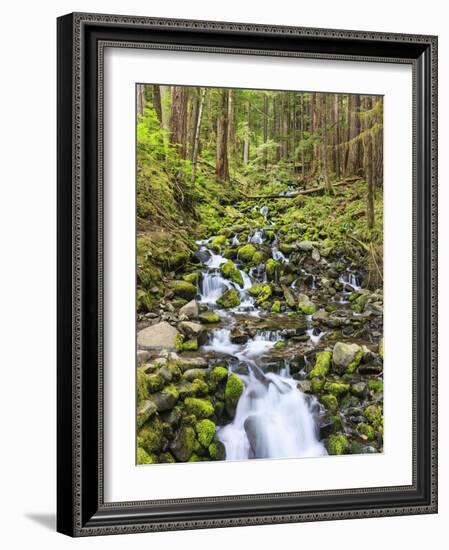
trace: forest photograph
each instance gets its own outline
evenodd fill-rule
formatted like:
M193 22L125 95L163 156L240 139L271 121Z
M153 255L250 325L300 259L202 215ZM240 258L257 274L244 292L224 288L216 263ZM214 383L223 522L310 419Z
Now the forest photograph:
M138 465L167 463L315 457L383 452L383 96L297 91L257 90L153 84L136 84L136 460Z

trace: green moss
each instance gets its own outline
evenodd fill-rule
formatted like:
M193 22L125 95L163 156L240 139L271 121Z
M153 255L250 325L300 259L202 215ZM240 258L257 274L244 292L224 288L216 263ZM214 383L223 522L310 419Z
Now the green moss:
M149 393L154 393L162 389L164 382L163 378L158 374L150 374L146 375L146 380L147 386Z
M382 338L379 343L379 349L378 349L380 357L381 357L383 361L384 357L384 338Z
M144 368L140 367L141 368L137 368L137 403L140 404L144 402L149 396L146 378L148 378L144 371Z
M197 291L197 287L189 282L183 281L174 281L171 283L171 287L175 295L187 300L191 300L196 297Z
M270 284L262 284L260 290L260 291L256 300L256 305L260 306L261 305L262 305L271 297L272 293L272 289Z
M271 258L269 259L268 259L265 265L266 272L267 276L270 280L274 280L276 276L276 274L279 264L279 262L278 262L272 258Z
M234 264L232 260L229 260L220 266L220 270L223 276L231 280L242 287L244 284L243 277L241 273Z
M253 259L255 252L256 254L256 249L254 245L253 245L249 243L238 249L238 258L242 261L246 263L250 263Z
M355 355L353 360L348 366L346 370L346 373L351 374L355 372L360 363L363 356L363 351L361 348Z
M274 348L277 349L281 349L285 347L287 345L285 341L280 341L282 340L278 341L274 344Z
M329 455L342 455L348 450L349 446L349 442L346 436L341 434L337 435L331 435L327 441L327 445L326 445Z
M196 285L198 280L198 272L192 272L194 273L190 273L183 276L183 280L193 285Z
M256 265L260 265L265 262L266 258L266 254L262 251L258 250L254 253L252 260L252 262Z
M197 462L201 462L202 460L202 458L198 455L195 453L194 452L188 460L188 462L192 462L190 463Z
M225 448L222 442L218 441L215 441L210 444L208 449L210 457L213 460L225 460L226 456L226 453Z
M240 378L236 374L232 373L228 377L225 389L225 401L226 409L229 415L232 416L235 414L235 410L239 399L244 390L244 384Z
M330 393L334 395L339 396L348 392L351 385L339 382L333 382L327 381L324 386L324 391L330 392Z
M227 237L224 235L220 235L216 237L215 237L210 241L210 245L213 250L217 252L220 252L223 247L224 247L227 241Z
M231 288L224 292L220 298L218 298L217 303L218 304L225 308L232 308L237 307L240 303L240 298L238 293L235 288Z
M298 306L297 306L300 311L306 315L311 315L315 313L317 309L316 305L312 303L308 297L304 294L300 294L298 298Z
M181 462L185 462L189 460L192 456L197 447L198 443L196 439L196 432L192 426L187 425L182 427L178 432L174 441L171 449L173 453L177 460Z
M281 311L282 304L280 301L276 300L277 301L274 301L272 305L271 310L274 313L280 313Z
M332 355L332 351L322 351L316 354L315 364L312 370L308 374L309 378L322 377L324 378L329 372L331 363Z
M159 462L162 463L175 463L176 461L172 454L169 452L164 452L159 455Z
M219 315L212 311L207 311L199 314L199 319L202 323L211 324L217 323L221 321Z
M316 394L321 392L324 386L325 380L321 378L315 377L317 378L312 378L311 383L311 387L312 393Z
M364 415L366 418L374 428L376 430L381 432L383 424L383 419L382 408L376 405L370 405L364 409Z
M359 423L357 426L357 431L361 434L365 436L367 440L373 440L375 437L375 431L371 425L364 423Z
M186 341L182 343L182 348L181 346L182 351L197 351L199 347L198 340L195 338Z
M327 409L332 412L336 412L338 408L338 401L335 395L323 395L320 399L320 400Z
M175 341L175 347L178 351L182 351L183 349L184 335L183 335L180 333L179 332L176 336Z
M136 294L137 304L137 311L144 313L152 310L153 307L157 305L158 301L154 296L147 291L143 289L138 289Z
M383 391L383 381L381 380L376 379L372 379L368 381L368 387L371 391L375 393L379 393Z
M214 412L214 408L212 404L209 400L191 397L187 397L184 401L185 406L188 413L194 415L198 418L206 418L212 416Z
M217 384L223 382L227 379L228 373L227 369L224 367L216 367L214 368L213 368L210 374L210 379L212 383Z
M162 423L157 416L154 417L141 428L138 433L138 438L140 446L149 454L154 453L160 452L162 447L163 441L163 427Z
M208 419L203 419L197 423L196 427L196 431L198 440L203 447L208 447L211 443L215 435L216 431L216 427L215 423Z
M138 447L137 450L137 463L138 465L145 464L153 464L157 462L156 458L153 456L147 453L142 447Z

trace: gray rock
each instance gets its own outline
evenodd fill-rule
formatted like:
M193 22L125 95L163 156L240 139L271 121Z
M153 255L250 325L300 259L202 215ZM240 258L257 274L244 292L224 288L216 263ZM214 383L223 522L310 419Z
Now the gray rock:
M360 362L362 355L362 348L356 344L349 344L341 342L337 342L334 346L332 360L334 370L340 374L344 373L348 368L353 372ZM354 362L356 363L354 367Z
M189 338L197 338L204 332L204 328L201 324L188 321L183 321L178 324L178 328L181 332L183 334Z
M152 416L158 411L157 407L155 403L150 400L146 400L138 410L137 415L137 425L139 428Z
M298 249L302 251L312 251L314 247L312 241L305 240L298 243Z
M139 331L137 335L137 342L140 349L174 349L176 346L176 339L179 333L178 330L165 321L161 322Z
M300 381L299 381L297 386L299 390L303 392L304 393L311 393L312 389L311 385L311 381L307 380L302 380Z
M255 458L268 458L268 450L265 443L268 438L268 432L266 423L261 415L249 415L244 423L244 428L252 451Z
M150 353L148 351L144 350L138 350L137 353L137 363L140 364L145 363L148 358L150 357Z
M351 393L352 393L357 396L362 397L366 392L367 386L368 385L364 382L361 381L356 383L351 386Z
M191 382L192 381L196 379L204 379L205 377L206 372L204 369L198 368L187 369L183 374L183 378Z
M319 251L315 248L313 248L311 256L314 261L317 262L319 261L321 257Z
M197 317L199 313L199 310L197 302L194 299L189 302L180 308L179 313L181 319L181 316L185 315L187 319L192 319Z
M178 363L182 371L184 372L190 369L197 368L204 369L208 367L208 363L206 359L202 357L198 356L199 357L186 357L178 358Z
M177 401L177 397L170 392L163 391L152 395L152 400L157 408L158 411L161 412L167 411L173 409Z

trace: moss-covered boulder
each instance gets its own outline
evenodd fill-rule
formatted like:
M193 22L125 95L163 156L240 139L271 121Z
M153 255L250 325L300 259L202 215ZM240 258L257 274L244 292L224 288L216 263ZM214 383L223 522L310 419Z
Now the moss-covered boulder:
M271 311L274 313L278 313L277 314L281 312L282 304L279 300L275 300L272 305L271 307Z
M200 419L204 418L208 418L214 414L214 407L210 400L192 397L187 397L184 401L187 413L191 414Z
M198 272L196 271L191 273L183 275L183 280L194 285L196 285L198 281Z
M155 403L151 400L147 400L140 405L137 411L137 427L139 428L143 426L147 420L153 416L157 411L157 407Z
M170 447L173 454L179 462L185 462L189 460L194 452L197 448L198 444L196 437L196 433L193 427L189 426L183 426L177 433Z
M252 261L255 254L257 250L255 246L249 243L238 249L238 258L242 261L246 263L250 263Z
M362 439L371 440L375 439L375 431L373 427L368 424L364 423L359 423L357 426L357 430L362 437Z
M272 288L270 284L263 284L260 292L256 299L256 304L257 306L261 306L267 302L270 298L272 295Z
M148 454L157 453L161 451L163 444L163 427L162 423L157 416L148 421L138 432L138 440L139 446L143 448Z
M335 395L327 394L329 395L324 395L320 397L320 400L325 407L331 412L333 413L337 411L338 407L338 401Z
M210 247L216 252L220 252L227 242L227 237L224 235L219 235L211 239L210 243Z
M313 315L316 311L317 307L312 302L306 294L301 293L298 297L298 302L297 306L299 311L300 311L306 315Z
M203 419L197 423L195 428L197 435L198 440L201 445L206 448L210 445L215 435L216 431L216 426L214 422L208 419Z
M344 454L348 451L349 447L349 442L347 437L341 433L337 435L331 435L328 439L326 443L327 452L331 455L340 455Z
M383 417L382 408L377 405L370 405L365 408L363 413L365 417L369 422L377 431L381 430L383 423Z
M150 374L146 375L146 382L149 393L154 393L162 389L164 385L164 380L160 374L156 373L152 374Z
M224 445L221 441L215 440L217 441L214 441L210 444L208 449L210 457L212 460L219 461L225 460L226 456L226 450Z
M236 374L232 373L228 376L225 391L225 404L228 415L232 418L234 417L236 408L240 397L244 390L244 384L240 378Z
M142 447L138 447L137 450L137 457L136 455L138 465L149 464L153 464L157 462L156 456L148 454Z
M243 276L232 260L229 260L220 266L220 271L224 277L231 280L242 287L244 286Z
M214 324L220 322L220 318L218 314L212 311L209 310L204 312L200 313L198 317L201 322L205 324Z
M175 295L187 300L191 300L196 297L197 291L197 286L189 282L183 281L172 281L171 287Z
M240 303L240 298L238 293L235 288L230 288L223 293L217 301L217 304L227 309L237 307Z
M216 385L222 383L227 380L228 373L227 369L224 367L217 366L211 370L209 377L211 382L212 383Z
M265 268L267 276L269 280L274 280L276 279L276 275L278 271L279 266L279 262L273 259L273 258L269 258L271 259L268 259L265 265Z
M332 358L333 370L340 374L346 373L353 374L359 365L363 355L363 350L357 343L349 344L342 342L337 342L334 347Z
M316 354L315 359L315 364L311 371L309 372L308 376L309 378L322 377L322 378L326 377L330 370L332 355L331 351L321 351Z
M325 385L324 386L324 391L325 391L337 396L343 395L349 391L350 385L348 384L343 383L335 381L326 381Z

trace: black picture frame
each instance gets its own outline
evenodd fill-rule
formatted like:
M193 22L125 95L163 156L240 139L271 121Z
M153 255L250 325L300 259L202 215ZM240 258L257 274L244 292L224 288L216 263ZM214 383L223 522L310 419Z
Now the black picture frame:
M58 248L58 384L58 459L57 530L70 536L82 536L182 529L190 529L428 513L437 513L437 37L430 36L165 19L97 14L75 13L58 18L58 105L58 167ZM301 56L314 58L403 63L412 65L413 73L413 223L413 396L413 483L409 486L269 494L247 495L154 501L134 502L105 503L103 497L102 458L103 392L102 333L102 106L103 49L105 44L127 47L162 47L166 49L278 56Z

